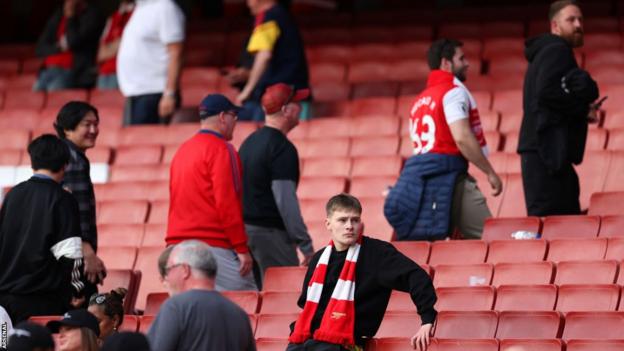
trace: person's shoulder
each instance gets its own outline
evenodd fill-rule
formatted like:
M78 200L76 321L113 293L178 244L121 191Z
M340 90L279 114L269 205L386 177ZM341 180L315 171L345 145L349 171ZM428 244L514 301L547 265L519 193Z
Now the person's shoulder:
M366 247L367 249L378 250L395 250L395 248L390 242L370 237L366 236L363 236L362 240L362 244L361 244L363 248Z

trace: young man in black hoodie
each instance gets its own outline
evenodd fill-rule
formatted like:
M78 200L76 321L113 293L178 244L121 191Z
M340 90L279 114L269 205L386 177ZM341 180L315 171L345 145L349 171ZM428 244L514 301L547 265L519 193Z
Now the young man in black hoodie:
M0 210L0 305L6 309L14 324L37 315L61 315L71 307L79 305L84 299L83 294L84 284L82 280L82 245L77 202L72 195L61 187L60 183L70 156L67 146L55 136L47 134L39 137L32 141L28 148L34 173L30 179L15 186L7 195Z
M415 304L422 323L410 341L412 347L419 351L425 351L429 345L431 329L437 315L434 305L436 301L436 294L430 278L422 268L398 251L388 242L370 238L362 235L363 225L361 218L362 208L358 199L348 194L340 194L331 198L326 205L326 225L331 239L328 245L314 254L308 267L298 304L303 310L295 323L291 326L292 330L287 351L341 351L345 350L358 351L364 350L366 341L375 335L382 321L392 290L408 292ZM405 326L411 328L416 326Z
M552 3L549 14L551 32L528 40L526 44L525 54L529 62L524 84L523 119L519 137L518 152L521 157L522 174L527 212L529 216L539 216L571 214L580 214L579 194L580 190L578 177L572 165L582 163L587 133L588 122L595 121L597 107L591 104L598 96L598 88L587 72L580 69L575 59L573 49L583 45L583 17L577 2L573 0L563 0Z

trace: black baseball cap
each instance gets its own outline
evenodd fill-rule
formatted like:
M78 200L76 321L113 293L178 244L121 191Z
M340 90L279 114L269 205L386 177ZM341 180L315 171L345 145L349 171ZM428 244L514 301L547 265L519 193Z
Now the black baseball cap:
M233 112L238 114L242 108L233 104L228 98L221 94L210 94L205 97L201 102L198 107L200 118L205 118L211 116L217 115L222 112Z
M54 342L51 333L46 327L30 322L21 322L14 327L9 334L7 351L31 351L35 348L44 348L42 349L54 348Z
M48 329L53 333L58 333L61 326L84 327L90 329L94 332L97 337L100 333L98 319L97 321L96 317L85 309L76 309L68 312L64 314L63 319L58 321L51 321L47 323Z

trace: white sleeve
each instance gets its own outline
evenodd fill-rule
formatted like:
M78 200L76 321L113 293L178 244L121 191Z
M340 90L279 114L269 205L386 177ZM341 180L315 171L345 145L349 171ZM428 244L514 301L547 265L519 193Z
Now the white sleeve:
M468 94L465 89L463 89L460 87L455 87L446 93L443 98L443 105L447 124L451 125L450 124L459 120L469 118L470 108L470 99Z
M185 38L185 16L180 7L170 0L161 2L162 5L159 10L160 21L159 30L159 37L163 43L168 44L183 42Z

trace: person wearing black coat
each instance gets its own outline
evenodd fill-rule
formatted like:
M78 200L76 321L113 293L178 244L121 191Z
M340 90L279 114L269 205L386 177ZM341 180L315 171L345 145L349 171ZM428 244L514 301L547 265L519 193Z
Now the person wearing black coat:
M74 88L89 88L94 86L97 74L96 57L99 41L104 22L97 9L86 0L65 0L62 7L57 10L48 21L36 45L36 55L44 60L33 90L40 90L49 91Z
M526 43L525 55L529 63L525 78L523 105L524 111L517 150L521 157L522 175L527 214L531 216L563 215L581 214L579 199L580 188L578 177L572 165L582 163L587 135L588 123L595 119L596 107L591 104L599 97L597 85L587 72L579 68L572 49L583 45L582 13L574 0L556 1L551 7L551 33L529 39Z

